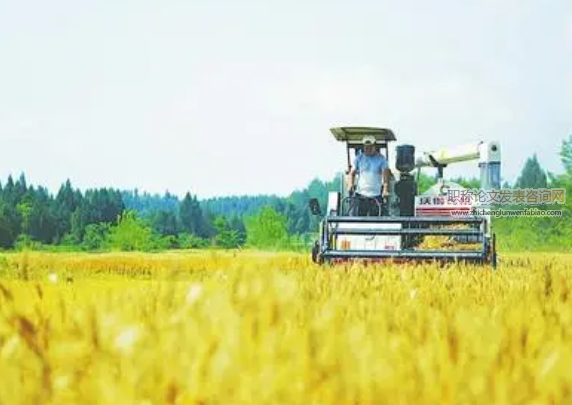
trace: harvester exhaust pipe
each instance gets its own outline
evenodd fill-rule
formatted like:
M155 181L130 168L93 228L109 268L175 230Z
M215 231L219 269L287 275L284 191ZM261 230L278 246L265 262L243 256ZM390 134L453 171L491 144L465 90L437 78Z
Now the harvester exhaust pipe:
M415 197L417 188L416 183L413 177L410 173L415 167L415 147L411 145L400 145L396 147L396 168L400 173L399 180L395 185L395 192L399 199L399 208L401 216L413 216L414 214Z

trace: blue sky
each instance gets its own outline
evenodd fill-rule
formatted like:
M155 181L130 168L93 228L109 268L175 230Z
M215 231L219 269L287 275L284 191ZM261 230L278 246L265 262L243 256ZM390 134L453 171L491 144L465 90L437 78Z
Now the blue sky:
M505 0L365 1L164 1L126 0L83 2L69 0L0 2L0 178L25 172L30 183L46 185L53 191L67 178L82 189L104 186L181 194L189 190L203 198L215 195L271 193L285 195L317 177L329 179L345 165L343 147L328 133L331 126L352 125L392 127L401 143L414 144L419 151L483 140L499 140L503 151L503 178L514 181L526 159L535 152L547 170L562 171L557 154L562 140L572 133L572 3L568 1ZM477 165L472 163L450 167L449 175L478 176Z

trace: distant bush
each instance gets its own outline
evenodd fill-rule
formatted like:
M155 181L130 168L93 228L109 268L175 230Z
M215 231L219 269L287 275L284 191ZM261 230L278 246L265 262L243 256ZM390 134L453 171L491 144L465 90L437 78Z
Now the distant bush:
M248 246L264 249L281 249L289 245L290 239L288 234L287 221L286 216L280 214L271 206L265 206L260 210L258 214L245 219L245 223L247 238L246 242Z
M208 247L210 243L207 239L204 239L188 233L181 233L177 239L178 247L182 249L199 249Z
M86 226L82 244L81 245L83 249L88 251L95 250L99 250L105 248L112 228L110 223L97 223L95 224L91 224Z
M154 242L153 233L151 229L143 220L137 217L137 212L128 210L122 214L118 222L117 226L110 228L106 242L107 246L114 250L131 251L147 251L155 249Z

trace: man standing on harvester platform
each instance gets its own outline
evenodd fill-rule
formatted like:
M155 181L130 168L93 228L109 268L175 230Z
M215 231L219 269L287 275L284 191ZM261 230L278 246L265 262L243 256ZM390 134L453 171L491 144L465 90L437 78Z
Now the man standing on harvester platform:
M352 204L351 215L358 216L376 216L380 214L379 206L381 206L381 215L387 215L387 208L383 199L388 197L389 193L388 189L389 185L389 171L387 159L379 153L375 145L376 141L374 136L368 135L363 137L363 153L357 155L354 160L354 164L349 174L349 189L355 198ZM355 180L357 174L357 188Z

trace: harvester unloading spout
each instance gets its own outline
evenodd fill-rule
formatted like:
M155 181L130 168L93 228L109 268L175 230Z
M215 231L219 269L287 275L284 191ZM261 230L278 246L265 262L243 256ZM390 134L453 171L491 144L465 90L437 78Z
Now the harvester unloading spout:
M496 267L497 256L494 235L491 230L491 217L474 214L474 202L454 202L447 198L447 192L452 189L462 189L461 185L443 180L443 169L453 163L477 160L480 169L481 189L486 190L500 187L500 168L501 164L500 145L496 142L479 142L474 144L441 149L416 156L414 145L400 145L396 147L395 169L400 174L397 180L392 172L389 196L384 201L385 207L379 209L379 215L367 216L355 216L355 211L350 208L359 198L348 189L342 180L340 192L331 192L328 197L327 210L321 222L319 239L315 243L312 254L313 260L320 263L350 260L429 260L489 263ZM390 162L388 143L396 140L394 133L389 129L366 127L337 127L330 130L338 141L346 143L348 168L351 168L351 152L356 156L362 152L363 146L360 140L367 135L375 137L377 149ZM438 183L423 194L419 194L416 179L412 172L425 167L435 167L438 173ZM314 198L311 203L314 213L321 213L317 202Z
M415 162L415 167L432 167L443 168L450 164L455 163L476 160L479 162L481 186L482 189L496 189L500 188L500 175L501 161L500 146L498 142L478 142L478 143L441 149L423 154ZM442 179L442 168L439 175Z

